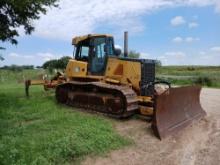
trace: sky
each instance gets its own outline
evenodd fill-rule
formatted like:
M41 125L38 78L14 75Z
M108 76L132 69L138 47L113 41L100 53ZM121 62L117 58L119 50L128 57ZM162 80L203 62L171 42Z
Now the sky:
M73 52L73 47L71 44L72 37L76 36L94 33L102 33L113 34L116 45L123 48L123 31L129 31L129 50L134 50L141 53L141 58L154 59L160 60L163 65L220 65L220 0L119 0L59 0L59 8L48 8L47 15L41 15L41 19L31 22L35 27L35 31L29 36L25 35L21 26L18 30L20 35L17 39L19 43L15 45L0 42L1 46L7 49L0 52L4 56L5 60L0 62L0 66L15 64L18 65L33 65L37 66L41 65L47 60L59 58L63 56L72 56Z

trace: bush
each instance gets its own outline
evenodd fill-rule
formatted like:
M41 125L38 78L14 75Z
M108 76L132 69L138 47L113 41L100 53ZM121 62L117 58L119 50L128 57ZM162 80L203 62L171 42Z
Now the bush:
M194 83L198 85L207 86L212 86L213 84L213 82L211 78L207 77L199 77L195 79Z
M24 69L34 69L34 66L32 65L22 65L18 66L20 65L13 65L15 64L8 66L6 65L0 68L0 69L4 69L9 70L16 72L20 72Z
M42 68L47 69L51 70L50 71L54 69L65 69L69 60L71 59L71 57L65 56L61 58L57 60L57 59L50 60L45 62L42 66Z
M16 72L21 72L23 69L20 67L16 65L11 65L9 68L9 70Z
M133 50L131 50L130 52L129 50L128 57L131 58L140 58L140 53L137 52Z
M190 71L195 71L196 70L195 67L191 66L187 67L187 70Z

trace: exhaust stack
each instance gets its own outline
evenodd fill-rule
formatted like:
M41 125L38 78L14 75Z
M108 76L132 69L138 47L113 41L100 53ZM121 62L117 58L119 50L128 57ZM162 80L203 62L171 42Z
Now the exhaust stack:
M124 57L128 57L128 33L126 30L124 33Z

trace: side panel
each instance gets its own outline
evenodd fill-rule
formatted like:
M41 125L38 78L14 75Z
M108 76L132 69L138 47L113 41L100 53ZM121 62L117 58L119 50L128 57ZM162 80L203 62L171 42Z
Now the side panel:
M141 76L141 64L140 62L132 61L121 60L117 58L113 58L109 57L108 60L105 75L106 78L109 78L117 80L121 83L124 84L132 84L133 88L134 88L139 91L140 89L139 82L140 84Z
M87 73L87 62L85 62L74 60L69 60L69 61L66 68L66 73L67 77L86 77Z

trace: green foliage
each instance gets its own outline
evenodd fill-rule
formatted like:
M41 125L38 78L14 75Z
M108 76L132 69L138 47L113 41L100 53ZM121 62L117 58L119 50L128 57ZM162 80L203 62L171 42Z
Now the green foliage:
M209 87L213 85L213 80L211 78L207 77L197 77L194 81L195 84L205 86L209 86Z
M43 67L41 66L36 66L37 69L41 69Z
M197 69L195 67L191 66L187 67L187 70L190 71L195 71Z
M48 70L59 69L65 69L69 60L72 58L68 56L65 56L57 60L50 60L45 62L42 66L44 69L50 69Z
M25 96L23 85L11 84L2 84L1 82L0 87L0 161L2 165L15 164L71 164L82 159L87 155L92 154L92 155L105 153L113 149L117 149L131 143L131 141L125 139L116 133L113 128L110 120L98 115L93 115L74 110L71 108L57 104L54 97L54 92L44 92L41 86L31 86L31 96L28 100Z
M40 76L38 75L43 75L47 73L42 69L26 69L19 71L13 71L6 69L0 69L0 84L10 84L19 82L23 82L25 78L26 79L40 79Z
M68 63L71 58L72 57L66 56L63 57L59 59L58 58L57 64L57 68L60 69L65 69Z
M200 76L209 74L210 75L214 76L219 75L220 70L220 66L163 66L158 70L158 74L168 75L177 76Z
M58 6L54 3L58 0L1 0L0 5L0 40L4 42L4 41L8 41L12 43L13 44L17 44L17 39L16 41L15 37L19 36L17 29L22 26L23 26L26 34L30 34L34 29L32 22L32 20L40 19L39 18L41 13L42 14L46 14L46 9L47 7Z
M56 68L57 68L57 66L58 60L48 60L50 61L46 61L42 66L44 69L48 69L50 72L51 74L52 72L52 70Z
M129 50L128 57L133 58L139 58L140 57L140 53L137 52L133 50L131 50L130 52Z
M22 65L20 66L16 65L12 65L10 66L4 66L0 68L0 69L4 69L14 71L20 72L21 71L24 69L34 69L34 66L32 65Z
M162 65L161 61L160 60L156 60L156 67L161 67Z
M216 87L219 88L220 86L220 66L163 66L157 68L156 71L157 78L167 80L176 85L191 85L196 84L204 86L212 87Z

